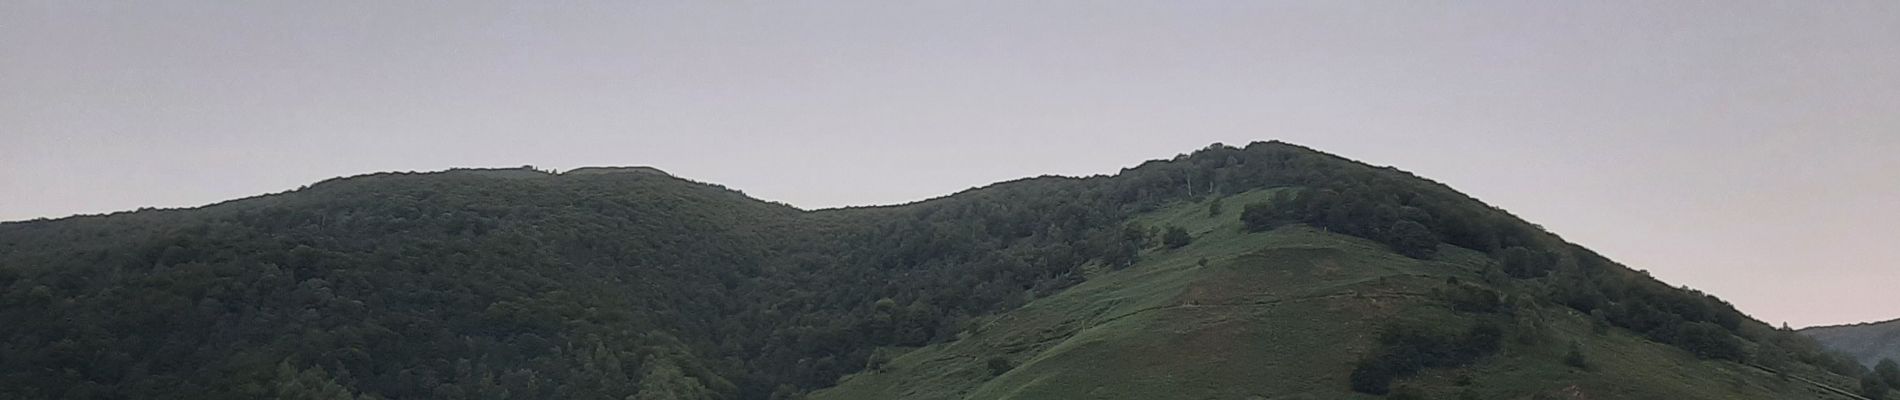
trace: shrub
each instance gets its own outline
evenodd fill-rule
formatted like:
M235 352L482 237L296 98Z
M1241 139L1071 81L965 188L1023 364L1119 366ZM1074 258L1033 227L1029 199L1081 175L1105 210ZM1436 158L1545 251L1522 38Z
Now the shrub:
M1588 362L1582 350L1580 343L1572 341L1564 357L1564 364L1579 369L1588 369Z

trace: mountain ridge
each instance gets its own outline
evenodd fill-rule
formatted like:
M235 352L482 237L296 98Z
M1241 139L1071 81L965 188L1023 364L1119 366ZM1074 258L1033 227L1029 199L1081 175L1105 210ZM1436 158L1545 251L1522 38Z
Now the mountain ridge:
M1900 362L1900 319L1883 321L1810 327L1797 330L1802 334L1813 338L1829 348L1851 355L1862 364L1871 368L1883 360L1890 359Z

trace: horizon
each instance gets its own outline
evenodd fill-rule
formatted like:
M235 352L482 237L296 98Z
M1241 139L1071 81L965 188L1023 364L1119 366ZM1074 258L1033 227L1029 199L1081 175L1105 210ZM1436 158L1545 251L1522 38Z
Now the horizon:
M1888 282L1900 282L1900 250L1888 240L1900 217L1900 112L1900 8L1892 2L1677 4L1648 3L1395 5L1265 3L811 4L617 4L583 5L226 4L208 1L161 4L0 3L0 54L0 104L0 222L207 205L365 173L476 167L643 165L808 210L915 202L1015 178L1102 175L1212 144L1280 140L1373 165L1392 166L1440 182L1661 280L1714 294L1771 325L1821 326L1900 319Z

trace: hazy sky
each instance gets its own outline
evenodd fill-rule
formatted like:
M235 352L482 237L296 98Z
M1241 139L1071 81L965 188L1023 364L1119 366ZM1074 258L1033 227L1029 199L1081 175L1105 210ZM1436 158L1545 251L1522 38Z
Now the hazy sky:
M913 201L996 181L1045 174L1097 174L1219 143L1280 139L1380 165L1394 165L1446 183L1664 280L1713 292L1770 323L1824 324L1900 318L1900 17L1900 1L1670 2L1053 2L607 2L563 5L456 2L12 1L0 2L0 221L197 204L294 188L325 178L379 171L485 166L647 165L807 208Z

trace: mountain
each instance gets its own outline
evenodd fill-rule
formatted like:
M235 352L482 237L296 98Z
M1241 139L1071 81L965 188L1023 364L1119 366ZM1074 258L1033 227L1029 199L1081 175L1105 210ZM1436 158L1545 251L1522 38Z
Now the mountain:
M1891 359L1900 362L1900 319L1881 322L1802 328L1799 333L1813 338L1828 348L1848 354L1864 365L1871 367L1883 359Z
M154 210L0 224L0 346L0 398L316 399L437 398L705 399L1378 398L1803 399L1853 398L1860 367L1794 332L1771 328L1710 295L1664 284L1434 181L1285 143L1261 141L1241 148L1218 145L1103 176L1025 178L904 205L803 210L647 168L589 168L560 173L524 168L376 174L324 181L302 189L190 209Z

